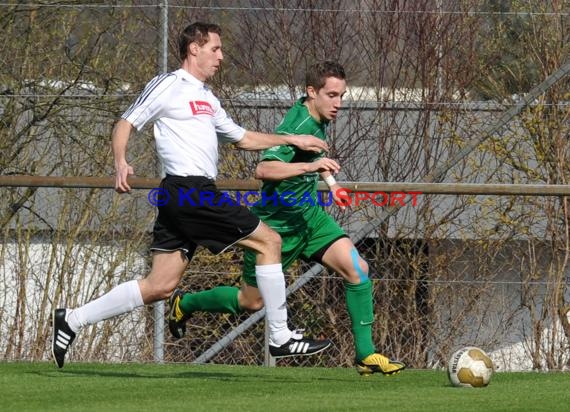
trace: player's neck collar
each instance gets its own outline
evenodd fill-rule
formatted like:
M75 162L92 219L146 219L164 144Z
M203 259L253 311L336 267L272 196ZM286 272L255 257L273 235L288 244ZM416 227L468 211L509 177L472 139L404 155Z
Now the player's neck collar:
M177 70L178 74L185 80L189 81L199 86L203 86L206 84L205 83L201 81L194 76L183 68L181 68Z

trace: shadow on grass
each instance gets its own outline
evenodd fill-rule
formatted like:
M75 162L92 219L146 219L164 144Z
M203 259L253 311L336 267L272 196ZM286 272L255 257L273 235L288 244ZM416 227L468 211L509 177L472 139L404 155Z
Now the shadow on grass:
M190 379L226 381L246 381L257 382L262 381L266 383L274 382L279 383L309 383L317 381L346 382L354 381L355 376L347 372L346 378L327 376L293 376L288 373L284 374L275 373L275 369L269 370L259 370L254 367L237 371L213 371L204 370L204 366L200 366L201 370L189 370L181 372L163 371L157 370L152 372L142 371L139 372L133 371L96 370L83 368L78 365L73 367L49 371L43 370L31 371L25 372L27 373L45 377L58 378L76 378L103 377L118 378L141 379Z

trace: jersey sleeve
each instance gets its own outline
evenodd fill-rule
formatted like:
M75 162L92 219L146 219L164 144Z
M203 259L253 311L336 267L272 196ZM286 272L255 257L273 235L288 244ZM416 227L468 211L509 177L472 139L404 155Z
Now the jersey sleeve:
M165 100L167 100L170 92L171 86L176 81L176 76L172 73L166 73L157 76L147 83L143 91L134 102L121 117L133 125L137 130L141 130L147 122L151 122L159 118Z
M264 150L261 156L261 161L268 160L276 160L288 163L292 161L295 156L296 152L295 146L283 145L275 146Z
M235 143L240 141L244 137L246 130L242 127L236 124L222 107L218 99L214 97L214 116L215 128L218 139L221 143Z

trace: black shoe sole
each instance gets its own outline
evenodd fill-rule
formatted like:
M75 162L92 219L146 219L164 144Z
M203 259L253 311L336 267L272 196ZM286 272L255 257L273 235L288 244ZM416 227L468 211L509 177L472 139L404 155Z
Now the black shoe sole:
M55 348L55 341L56 337L55 328L55 311L56 310L52 311L51 321L52 325L52 334L51 351L54 362L58 368L62 368L63 364L60 366L58 361L57 360L54 348Z
M271 350L270 349L270 354L272 357L277 359L282 358L292 357L301 356L308 356L317 354L329 348L332 344L333 343L329 341L329 343L316 351L303 353L295 353L279 355L275 355L271 354Z
M405 369L407 369L405 365L401 368L397 370L389 372L385 372L378 368L378 370L372 370L370 365L357 365L357 371L361 376L369 376L373 374L381 374L385 376L391 376L399 373ZM358 369L358 367L365 367L371 370L368 371L362 371Z

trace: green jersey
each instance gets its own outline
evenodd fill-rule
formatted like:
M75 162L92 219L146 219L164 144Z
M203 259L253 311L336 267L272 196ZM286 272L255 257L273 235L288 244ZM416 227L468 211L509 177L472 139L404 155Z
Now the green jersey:
M327 199L317 195L317 186L320 176L318 172L312 172L279 181L263 181L262 192L257 205L251 210L264 221L271 220L271 226L277 229L293 229L297 226L306 224L305 220L315 208L321 208ZM328 122L319 123L312 117L304 104L305 98L300 98L286 114L276 130L277 134L313 135L325 141ZM289 163L300 162L312 162L324 156L324 154L304 151L294 146L284 145L265 149L260 160L267 161L275 160Z

